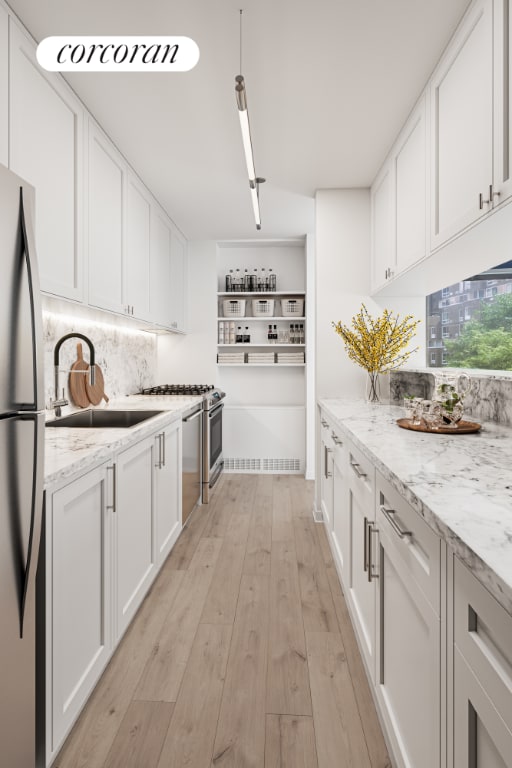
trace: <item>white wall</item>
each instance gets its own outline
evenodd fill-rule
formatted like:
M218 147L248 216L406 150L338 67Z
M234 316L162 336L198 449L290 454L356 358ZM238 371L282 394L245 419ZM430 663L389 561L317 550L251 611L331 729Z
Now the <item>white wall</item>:
M368 295L370 283L370 195L368 189L349 189L345 190L319 190L316 194L316 397L364 397L366 373L348 358L341 339L332 328L331 321L348 323L364 301L369 311L374 311L375 305Z

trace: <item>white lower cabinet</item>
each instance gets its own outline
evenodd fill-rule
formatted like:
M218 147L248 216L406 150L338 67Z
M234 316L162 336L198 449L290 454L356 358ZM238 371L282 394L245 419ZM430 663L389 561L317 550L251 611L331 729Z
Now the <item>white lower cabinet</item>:
M171 550L182 528L181 515L182 483L182 424L180 420L173 423L163 431L157 435L158 450L155 477L155 496L157 547L157 558L158 566L162 564Z
M453 655L453 757L448 762L449 768L510 768L512 764L512 618L487 591L484 587L458 559L454 556Z
M94 687L115 648L145 596L158 570L170 552L181 530L181 489L182 435L181 420L175 420L158 432L144 438L68 485L47 495L46 516L44 587L46 607L45 650L46 661L45 684L46 717L44 753L47 765L52 761Z
M112 604L111 577L112 545L112 486L108 487L109 468L105 463L52 495L46 511L46 531L47 637L46 756L47 762L59 747L108 661L112 648L111 608Z
M119 454L116 459L116 499L114 524L115 528L115 577L116 611L115 637L117 642L124 633L141 602L156 572L156 542L154 497L153 493L155 465L157 461L157 450L155 437L149 437Z
M439 607L440 540L396 491L377 472L376 490L377 498L376 535L378 546L373 556L377 565L377 630L376 635L377 657L376 692L380 708L398 765L402 768L433 768L441 764L441 627Z
M322 435L322 464L326 441L332 437L332 525L325 518L326 530L360 648L395 768L512 768L512 618L439 536L358 448L328 413L321 411Z
M347 478L349 527L350 535L350 566L345 591L348 598L359 645L370 676L373 682L375 675L375 617L376 605L375 570L376 555L375 550L375 505L374 501L375 479L375 470L371 463L350 443L347 448Z

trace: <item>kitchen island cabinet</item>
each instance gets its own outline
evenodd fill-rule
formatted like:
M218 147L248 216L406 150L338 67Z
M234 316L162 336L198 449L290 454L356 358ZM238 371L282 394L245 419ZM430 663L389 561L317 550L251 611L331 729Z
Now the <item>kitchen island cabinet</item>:
M477 436L425 435L397 429L396 421L404 412L396 406L372 406L362 402L321 400L320 418L343 445L347 460L340 459L338 483L334 483L333 526L325 525L363 660L394 760L399 768L512 768L512 559L511 544L512 518L508 472L510 464L510 428L490 424ZM369 504L356 481L369 484L375 476L373 518ZM367 591L357 576L365 571ZM346 527L337 534L337 520ZM348 542L349 555L342 556Z

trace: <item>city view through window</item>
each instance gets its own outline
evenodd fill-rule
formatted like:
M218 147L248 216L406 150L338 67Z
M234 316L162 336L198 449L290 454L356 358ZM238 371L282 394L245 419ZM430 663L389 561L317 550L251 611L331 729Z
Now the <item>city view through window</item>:
M512 260L471 278L456 283L427 296L427 367L449 367L512 371Z

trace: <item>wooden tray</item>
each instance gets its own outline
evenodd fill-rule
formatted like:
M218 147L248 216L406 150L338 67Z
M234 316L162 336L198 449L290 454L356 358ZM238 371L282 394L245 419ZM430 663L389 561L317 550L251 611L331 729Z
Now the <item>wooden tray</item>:
M481 424L475 422L459 421L456 428L446 426L435 429L431 429L423 422L417 426L413 424L410 419L402 418L397 420L398 426L404 429L426 433L443 434L448 434L452 435L459 434L466 434L478 432L481 428Z

